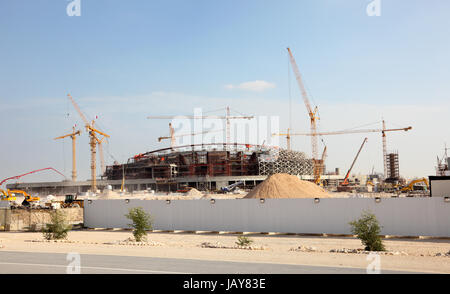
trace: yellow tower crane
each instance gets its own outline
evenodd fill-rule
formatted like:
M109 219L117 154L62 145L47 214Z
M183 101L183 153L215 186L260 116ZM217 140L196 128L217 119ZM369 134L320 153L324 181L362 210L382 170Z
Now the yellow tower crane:
M315 183L319 180L321 171L321 161L318 157L317 131L317 122L319 119L317 105L313 110L310 103L305 87L303 83L302 78L294 57L290 49L291 48L287 48L289 55L290 62L293 70L296 77L297 82L300 89L303 100L307 110L310 122L311 136L312 155L313 165L313 170ZM289 142L288 144L290 149L290 135L288 130L287 138Z
M89 146L90 144L91 158L91 192L95 193L97 191L96 180L96 150L97 144L101 144L100 139L96 136L98 134L104 137L109 138L110 136L100 131L94 127L95 121L89 122L88 120L74 100L69 93L68 95L69 99L80 116L85 123L85 127L89 134L90 139Z
M289 133L290 136L310 136L315 137L315 136L338 135L346 134L361 133L366 133L377 132L382 134L383 148L383 154L384 158L383 162L384 166L385 174L387 169L386 164L386 156L387 152L386 141L386 133L396 131L408 131L413 128L410 126L402 128L386 129L385 121L383 119L382 125L383 125L382 129L368 129L346 130L334 131L326 132L304 133ZM287 134L279 134L275 133L271 135L283 136Z
M76 161L76 135L80 135L81 133L81 131L79 130L75 130L75 126L74 125L72 133L68 134L55 138L54 139L54 140L63 139L69 137L72 139L72 181L75 182L76 182L77 178Z

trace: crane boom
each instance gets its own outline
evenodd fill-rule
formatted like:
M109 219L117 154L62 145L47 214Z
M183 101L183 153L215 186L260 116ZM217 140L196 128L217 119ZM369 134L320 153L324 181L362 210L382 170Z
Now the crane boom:
M306 91L301 75L294 57L290 49L291 48L287 48L289 55L289 59L297 81L305 105L310 119L310 128L313 135L311 136L312 156L314 167L314 178L316 182L320 176L320 167L318 163L319 160L318 157L317 136L315 135L317 132L317 122L318 118L317 113L318 109L317 107L313 110Z
M302 95L303 100L307 109L310 118L314 118L315 114L312 109L311 106L305 87L303 83L301 75L295 60L291 51L290 48L287 48L289 55L291 65L293 70Z
M353 133L361 133L380 132L401 131L407 131L412 129L412 127L410 126L405 128L389 129L369 129L353 130L349 130L333 131L327 132L307 133L290 133L291 136L314 136L319 135L317 136L330 135L350 134ZM279 133L281 134L272 134L275 135L281 135L283 136L287 134L283 134Z
M4 179L0 182L0 186L7 181L13 179L18 179L24 176L36 173L41 171L48 170L52 170L61 175L65 178L66 178L64 174L63 174L57 170L51 167L49 167L45 168L36 170L23 174L16 176L11 177Z
M174 129L173 128L171 124L169 122L170 136L164 136L158 137L158 142L160 142L163 140L167 139L171 139L171 147L175 147L175 138L189 136L194 136L208 133L217 132L223 131L223 129L210 131L206 131L195 133L191 133L181 134L175 135Z
M94 127L95 122L94 120L90 123L70 94L67 95L69 99L80 116L84 122L86 129L89 133L90 140L89 141L91 156L91 189L94 194L97 190L96 181L96 148L99 144L99 151L101 155L101 163L104 167L103 156L103 151L101 145L101 141L97 137L97 133L105 137L109 138L109 135L105 134L105 133L98 130Z
M177 118L196 119L247 119L249 120L254 118L254 116L214 116L216 115L201 116L183 115L177 116L171 115L168 115L164 116L148 116L147 119L173 119Z
M226 106L226 115L224 116L212 115L188 115L176 116L172 115L156 116L148 116L147 119L174 119L178 118L191 119L218 119L225 120L226 122L226 139L227 147L230 142L230 132L231 134L230 127L230 120L239 119L245 119L250 120L254 118L254 116L231 116L230 113L230 108ZM163 139L169 139L166 137L161 137L157 139L160 141ZM173 140L173 136L171 135L172 140L172 144L174 144Z
M368 140L367 136L363 141L363 142L356 155L352 163L352 164L347 173L342 184L343 185L348 185L348 179L351 171L361 151L364 146L364 145Z
M67 95L67 96L82 119L86 126L86 127L91 125L90 124L88 120L82 112L81 110L70 94Z

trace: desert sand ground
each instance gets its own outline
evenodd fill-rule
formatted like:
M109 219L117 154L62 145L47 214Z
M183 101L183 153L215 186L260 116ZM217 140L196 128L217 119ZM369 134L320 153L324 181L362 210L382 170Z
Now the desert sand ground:
M246 235L254 241L254 246L265 246L266 250L225 249L221 248L202 248L200 243L207 242L214 243L218 242L225 246L234 246L238 235L232 234L189 233L183 232L178 233L148 232L148 240L159 246L113 245L104 243L122 241L132 236L131 231L76 230L70 232L68 239L71 243L53 243L43 242L42 233L22 232L0 232L0 250L30 252L51 252L60 253L77 252L81 254L93 254L177 258L230 261L241 262L253 262L306 265L366 268L370 262L366 254L344 253L330 253L330 249L357 249L363 247L358 239L350 237L318 237L291 235ZM450 240L444 239L385 239L384 242L388 251L405 253L398 255L381 255L381 270L396 270L416 272L439 273L450 273L450 256L444 256L450 249ZM316 252L301 252L289 250L300 246L315 246ZM445 254L442 256L434 256L438 253ZM39 242L29 242L33 240Z

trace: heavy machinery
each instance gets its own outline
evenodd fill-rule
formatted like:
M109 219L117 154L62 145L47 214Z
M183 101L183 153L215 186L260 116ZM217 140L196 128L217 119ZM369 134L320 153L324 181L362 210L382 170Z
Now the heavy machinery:
M16 197L15 196L8 193L10 191L5 191L2 189L0 189L0 200L3 201L15 201L16 199Z
M289 133L289 138L292 136L309 136L313 137L315 136L338 135L346 134L363 133L368 133L377 132L382 133L383 151L384 160L383 158L384 169L384 175L387 176L387 152L386 133L394 131L408 131L413 128L410 126L403 128L390 129L386 129L386 125L384 119L382 122L382 129L365 129L347 130L333 131L310 133ZM279 135L287 135L285 134L278 134L276 133L272 136Z
M97 193L96 176L96 151L97 145L101 146L102 141L103 139L99 140L98 135L100 135L104 137L109 138L110 136L99 130L94 127L95 121L89 122L88 120L74 100L69 93L68 98L71 102L74 107L85 124L86 131L89 133L90 140L89 144L91 153L91 187L92 193Z
M318 157L317 135L317 121L320 119L318 113L318 107L316 106L313 111L305 87L303 83L302 78L294 57L290 49L291 48L287 48L291 65L293 70L296 77L297 82L300 89L303 100L307 110L310 122L311 137L312 155L313 164L314 182L320 182L321 167L320 160ZM290 141L290 134L288 129L287 139ZM290 142L288 144L290 150Z
M11 190L7 189L8 193L11 197L15 197L15 194L20 194L24 196L24 199L22 203L23 206L29 206L33 203L39 202L40 201L40 197L37 197L29 195L29 194L22 190Z
M78 199L77 200L77 195L68 194L66 195L65 196L65 201L63 202L61 202L61 207L64 208L72 208L79 207L83 208L84 206L84 200Z
M425 191L429 190L429 184L427 179L425 178L419 178L421 179L417 179L413 180L407 185L401 188L400 189L401 192L423 191ZM419 183L423 183L426 185L415 185Z
M337 189L339 192L348 191L352 189L349 185L348 179L351 171L361 151L365 144L368 140L368 138L365 138L354 159L345 177L343 182L337 187Z
M320 171L322 171L318 174L318 178L316 179L315 180L315 184L322 186L323 186L322 180L321 178L321 174L324 173L324 165L325 159L327 155L326 153L327 151L327 146L325 146L323 151L321 160L319 162Z
M23 174L11 177L4 179L0 182L0 186L4 184L6 181L14 179L18 179L25 176L39 172L46 170L52 170L57 173L61 175L65 178L67 178L62 173L55 169L51 167L49 167L45 168L36 170Z
M243 184L244 183L243 181L239 181L237 182L232 184L224 187L221 187L220 192L223 193L229 193L235 191L238 187L238 186Z

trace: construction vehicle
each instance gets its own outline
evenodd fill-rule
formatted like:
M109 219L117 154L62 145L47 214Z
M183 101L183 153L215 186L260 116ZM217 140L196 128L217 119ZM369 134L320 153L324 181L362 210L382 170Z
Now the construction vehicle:
M422 179L417 179L413 180L407 185L401 188L400 189L401 192L423 191L427 191L429 188L429 184L427 179L425 178L420 178ZM415 185L418 183L422 183L422 182L426 185Z
M220 192L223 193L230 193L234 191L238 188L238 186L244 183L243 181L239 181L237 182L232 184L224 187L221 187Z
M51 170L59 174L65 178L67 178L62 173L55 169L51 167L49 167L45 168L36 170L23 174L11 177L4 179L0 182L0 186L4 184L6 181L14 179L19 179L22 177L39 172L47 170Z
M84 206L84 200L78 199L77 200L77 195L68 194L66 195L65 196L65 201L63 202L61 202L61 207L64 208L72 208L79 207L83 208Z
M350 173L361 151L365 144L368 140L368 138L365 138L354 159L345 177L343 182L337 187L337 191L340 192L349 191L353 189L355 187L349 186L349 184L348 179L350 175Z
M15 196L10 194L6 191L5 191L2 189L0 189L0 200L3 201L15 201L16 199L16 197Z
M15 197L15 194L22 194L24 197L24 199L22 203L23 206L29 206L33 203L39 202L40 201L40 197L37 197L29 195L29 194L22 190L11 190L7 189L8 193L11 197Z

